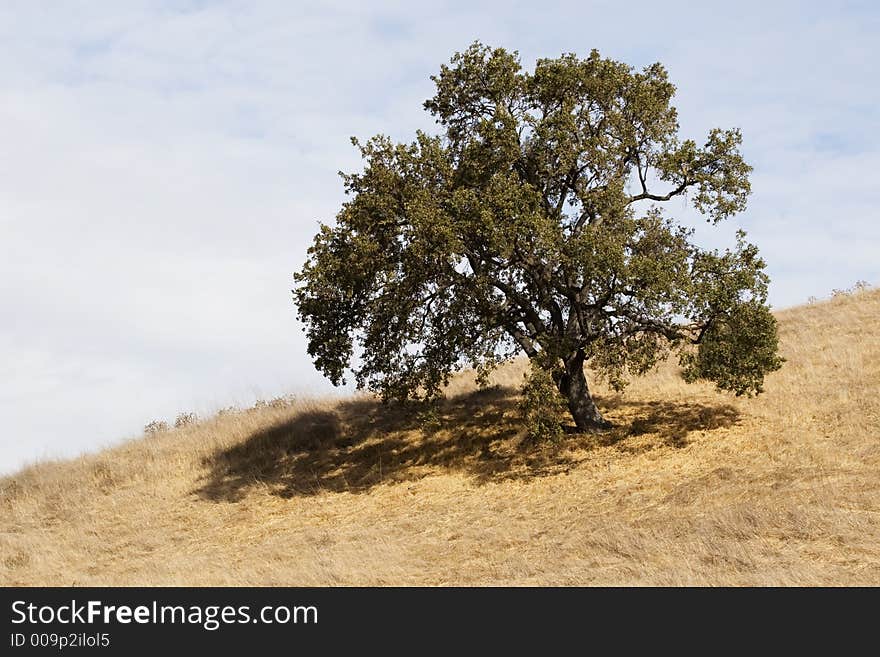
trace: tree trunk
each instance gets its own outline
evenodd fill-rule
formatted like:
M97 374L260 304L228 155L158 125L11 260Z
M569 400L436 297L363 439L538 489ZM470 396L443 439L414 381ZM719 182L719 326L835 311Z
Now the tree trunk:
M557 384L561 393L566 399L568 407L578 429L584 432L596 432L606 430L612 427L611 423L604 419L595 404L589 390L583 368L585 359L584 350L579 350L565 361L565 370L559 377Z

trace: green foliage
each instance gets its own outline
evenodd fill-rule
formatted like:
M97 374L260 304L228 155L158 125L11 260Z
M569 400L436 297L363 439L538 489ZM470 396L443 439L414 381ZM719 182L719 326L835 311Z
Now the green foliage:
M474 44L433 76L437 93L424 104L443 130L435 137L419 131L411 144L396 144L381 134L363 143L353 139L365 163L361 172L342 175L348 197L332 226L322 224L296 281L295 298L316 367L338 385L351 367L358 385L390 398L433 399L454 371L469 366L484 374L505 359L522 352L548 369L587 363L619 390L632 377L645 373L672 350L681 352L687 378L704 377L738 393L760 392L764 374L778 367L775 327L767 310L765 265L741 232L733 251L706 251L691 242L692 233L664 214L662 203L684 197L713 224L745 209L751 169L740 156L740 131L712 129L703 144L679 138L673 87L660 63L639 70L591 52L584 60L572 54L538 61L533 72L522 71L517 53Z
M784 361L777 354L777 343L776 320L766 307L756 302L740 304L728 316L716 318L707 326L696 351L681 354L680 359L683 369L683 376L688 383L700 379L714 381L719 388L732 391L738 396L763 392L763 378L765 373L779 369Z
M417 420L422 431L429 435L436 433L443 427L443 420L436 402L432 401L421 405L416 415Z
M550 373L533 359L529 370L524 376L524 383L521 390L521 397L519 407L523 417L528 439L538 442L559 440L563 434L560 416L566 409L565 403Z

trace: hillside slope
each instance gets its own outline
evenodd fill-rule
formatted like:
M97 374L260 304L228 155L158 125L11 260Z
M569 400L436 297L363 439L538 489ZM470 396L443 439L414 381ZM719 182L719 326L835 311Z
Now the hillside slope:
M364 397L343 402L303 401L225 414L200 424L148 437L78 460L40 464L0 481L0 583L7 585L106 585L664 584L880 584L880 291L874 290L779 312L784 368L768 378L764 396L739 400L703 385L687 386L669 364L617 395L598 387L602 409L618 428L604 437L569 437L561 445L529 450L520 447L515 392L523 366L516 363L498 372L496 389L477 393L465 377L457 380L439 419L419 421L407 410L381 406Z

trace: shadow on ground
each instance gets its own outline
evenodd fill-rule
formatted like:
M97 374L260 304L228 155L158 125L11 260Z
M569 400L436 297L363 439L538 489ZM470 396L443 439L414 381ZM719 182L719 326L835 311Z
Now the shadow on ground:
M410 404L384 404L367 398L342 402L331 411L305 411L252 435L241 443L207 457L204 463L209 469L205 483L196 491L201 497L215 501L236 501L242 499L249 489L258 485L281 497L309 496L328 491L366 492L377 484L419 479L437 468L465 473L479 483L509 479L527 479L567 471L584 457L577 452L611 444L624 451L641 451L628 446L630 439L646 434L656 434L664 445L683 446L689 432L730 426L738 422L739 414L733 406L664 402L646 403L618 399L598 400L609 418L619 424L610 432L598 435L568 434L565 439L553 445L532 445L523 441L515 389L497 387L444 400L431 417Z
M606 414L612 417L616 414L620 414L630 419L623 425L624 431L611 432L604 440L605 443L617 443L623 451L632 451L624 439L645 434L654 434L661 444L672 447L683 447L687 445L688 434L697 431L708 431L738 425L740 420L740 412L732 405L723 403L716 405L663 401L646 402L626 400L619 398L606 400L601 406Z

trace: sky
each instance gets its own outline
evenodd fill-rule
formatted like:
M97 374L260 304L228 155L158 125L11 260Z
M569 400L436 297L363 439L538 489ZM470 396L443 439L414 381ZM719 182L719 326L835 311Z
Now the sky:
M139 435L144 424L190 410L202 414L283 394L322 395L335 390L312 368L289 291L319 222L331 222L345 196L337 172L359 170L359 156L348 139L382 133L405 142L419 129L437 130L421 103L434 93L430 75L474 40L519 51L526 69L538 59L573 52L585 57L592 48L637 67L663 62L675 86L682 136L701 141L712 126L742 128L744 156L754 167L749 208L719 228L701 228L697 236L709 245L732 246L734 230L742 227L760 248L771 277L770 302L779 309L864 281L880 284L880 129L880 8L873 2L435 2L15 2L0 3L0 419L0 474L38 460L70 456ZM692 221L686 206L672 204L670 211Z

